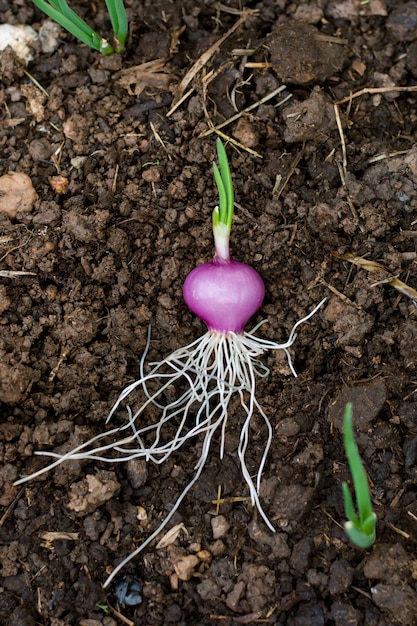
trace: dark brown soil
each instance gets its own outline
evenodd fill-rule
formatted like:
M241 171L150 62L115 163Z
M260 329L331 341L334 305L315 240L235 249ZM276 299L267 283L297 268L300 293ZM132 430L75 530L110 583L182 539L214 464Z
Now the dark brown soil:
M1 427L0 622L10 626L275 624L282 626L413 626L417 624L417 404L417 301L392 286L392 275L416 288L417 230L417 91L376 89L414 86L417 75L417 1L371 0L228 2L229 12L212 0L157 2L127 0L131 31L124 56L103 58L63 32L50 52L38 42L26 70L9 49L1 53L0 176L17 172L29 176L29 200L8 211L19 189L14 175L10 200L0 205L0 375ZM287 88L221 129L239 145L228 145L237 203L232 245L237 259L251 264L263 275L268 295L254 323L268 317L262 336L285 341L294 323L327 296L324 309L300 329L294 350L298 379L292 378L281 355L267 354L263 360L272 373L258 384L257 397L273 423L274 437L262 484L262 501L278 532L270 533L245 498L248 494L236 455L240 415L230 415L226 457L220 462L216 438L203 476L172 521L185 527L171 547L157 550L155 544L127 566L121 577L136 575L143 585L143 604L118 607L114 592L101 586L113 568L156 528L192 476L199 446L182 449L164 465L71 463L17 488L12 482L48 462L34 451L67 449L103 430L106 416L123 387L136 378L149 322L152 326L151 360L158 360L206 331L182 302L182 283L193 266L210 259L213 249L210 218L217 196L210 165L215 157L215 135L205 131L275 91L285 81ZM358 442L370 480L378 522L376 544L366 553L352 546L345 535L341 482L349 478L340 432L344 404L353 399ZM46 18L28 2L0 1L0 21L41 27ZM104 2L84 3L70 3L102 34L109 28ZM180 83L195 62L240 20L242 7L252 10L185 87ZM359 256L384 265L385 274L333 256L332 251ZM265 433L256 420L248 463L255 468ZM106 487L108 496L82 501L92 480ZM334 103L369 87L375 90L338 105ZM172 105L191 89L190 93L168 117ZM147 520L139 521L137 506L145 509ZM215 507L219 484L224 501Z

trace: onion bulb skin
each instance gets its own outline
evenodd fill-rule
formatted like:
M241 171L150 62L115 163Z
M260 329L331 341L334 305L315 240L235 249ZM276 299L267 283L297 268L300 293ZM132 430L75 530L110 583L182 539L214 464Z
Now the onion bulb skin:
M264 298L265 288L261 277L253 268L246 264L231 259L225 260L215 257L212 261L199 266L192 270L185 280L183 288L183 296L187 305L199 318L205 322L209 330L221 333L242 333L245 325L250 318L261 306Z

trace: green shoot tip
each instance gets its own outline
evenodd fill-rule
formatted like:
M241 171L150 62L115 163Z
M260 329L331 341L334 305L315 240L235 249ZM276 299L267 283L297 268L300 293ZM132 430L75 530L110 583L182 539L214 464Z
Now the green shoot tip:
M345 531L352 543L361 548L368 548L375 542L376 536L376 523L377 519L375 514L372 510L372 506L368 481L354 436L353 425L353 412L352 403L347 403L345 410L343 423L344 445L347 458L352 477L355 495L357 503L358 515L356 512L351 492L346 481L342 485L342 489L346 516L349 520L344 524Z
M229 241L234 211L234 193L233 184L227 154L222 142L218 137L216 144L219 165L213 162L213 172L219 195L219 205L213 210L212 215L213 231L215 243L216 257L226 261L230 259L229 246Z
M219 166L215 163L213 163L213 172L219 195L219 204L216 216L217 223L221 222L226 225L229 230L231 229L234 210L234 192L232 179L226 150L221 140L218 137L216 144Z

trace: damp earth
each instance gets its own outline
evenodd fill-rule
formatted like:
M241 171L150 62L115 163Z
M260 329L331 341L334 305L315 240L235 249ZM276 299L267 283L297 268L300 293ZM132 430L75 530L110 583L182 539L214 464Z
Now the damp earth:
M0 0L0 21L32 26L38 34L27 65L8 47L0 55L0 621L9 626L223 625L272 624L279 626L415 626L417 618L417 265L417 2L339 0L238 2L125 0L131 28L125 53L104 58L54 26L31 3ZM213 247L210 218L218 197L211 169L218 132L227 145L236 193L236 211L231 244L234 257L255 267L266 283L266 298L252 325L265 318L263 337L284 342L295 322L326 297L324 308L300 328L292 350L298 378L293 378L282 353L262 357L271 374L257 383L257 398L273 424L273 440L261 483L261 501L277 532L268 530L250 503L236 453L243 416L238 403L231 403L224 458L220 461L216 438L202 477L178 509L163 543L154 542L125 568L115 587L102 588L111 570L157 527L192 477L201 441L182 448L161 466L139 461L110 465L76 460L17 488L14 481L48 463L36 450L64 452L99 433L120 391L137 377L150 323L153 327L149 359L156 362L206 331L182 301L182 283L190 270L211 258ZM345 536L341 482L350 479L341 437L343 408L352 401L357 442L368 474L377 521L377 540L367 552L355 548ZM99 33L110 33L104 2L84 3L70 3ZM265 436L262 420L253 419L248 468L255 473Z

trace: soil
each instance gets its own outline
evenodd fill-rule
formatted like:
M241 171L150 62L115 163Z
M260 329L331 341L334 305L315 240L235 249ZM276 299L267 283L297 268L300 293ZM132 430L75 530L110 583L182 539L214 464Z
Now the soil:
M126 0L130 26L126 53L104 58L62 31L45 28L46 17L28 2L0 0L0 21L43 28L27 68L9 48L1 52L0 197L0 378L1 424L0 621L9 626L275 624L281 626L412 626L417 624L417 321L416 304L417 270L417 91L417 2L340 0L239 2ZM295 322L326 296L324 308L299 330L293 353L299 377L294 380L281 353L263 356L271 374L258 382L257 397L273 424L274 435L261 486L261 501L278 532L270 532L250 504L236 453L241 416L237 403L231 413L224 460L218 458L219 436L215 437L204 474L172 519L179 531L170 546L156 549L156 542L124 568L116 588L103 589L103 582L115 566L157 527L194 473L199 444L181 449L164 464L71 462L17 488L15 479L43 467L47 460L34 451L65 451L99 433L120 391L137 377L150 321L153 329L149 360L157 361L206 332L203 323L186 310L181 291L187 272L212 256L211 212L218 199L210 165L215 158L215 133L207 132L252 104L256 106L221 128L231 162L237 203L232 239L235 258L253 265L266 281L265 303L251 324L267 318L260 335L284 342ZM352 546L345 534L341 481L350 479L341 436L343 408L352 399L357 440L370 481L377 526L377 542L366 552ZM100 34L110 32L105 3L70 3ZM255 418L247 464L254 469L266 434ZM187 73L212 45L213 49L186 82Z

